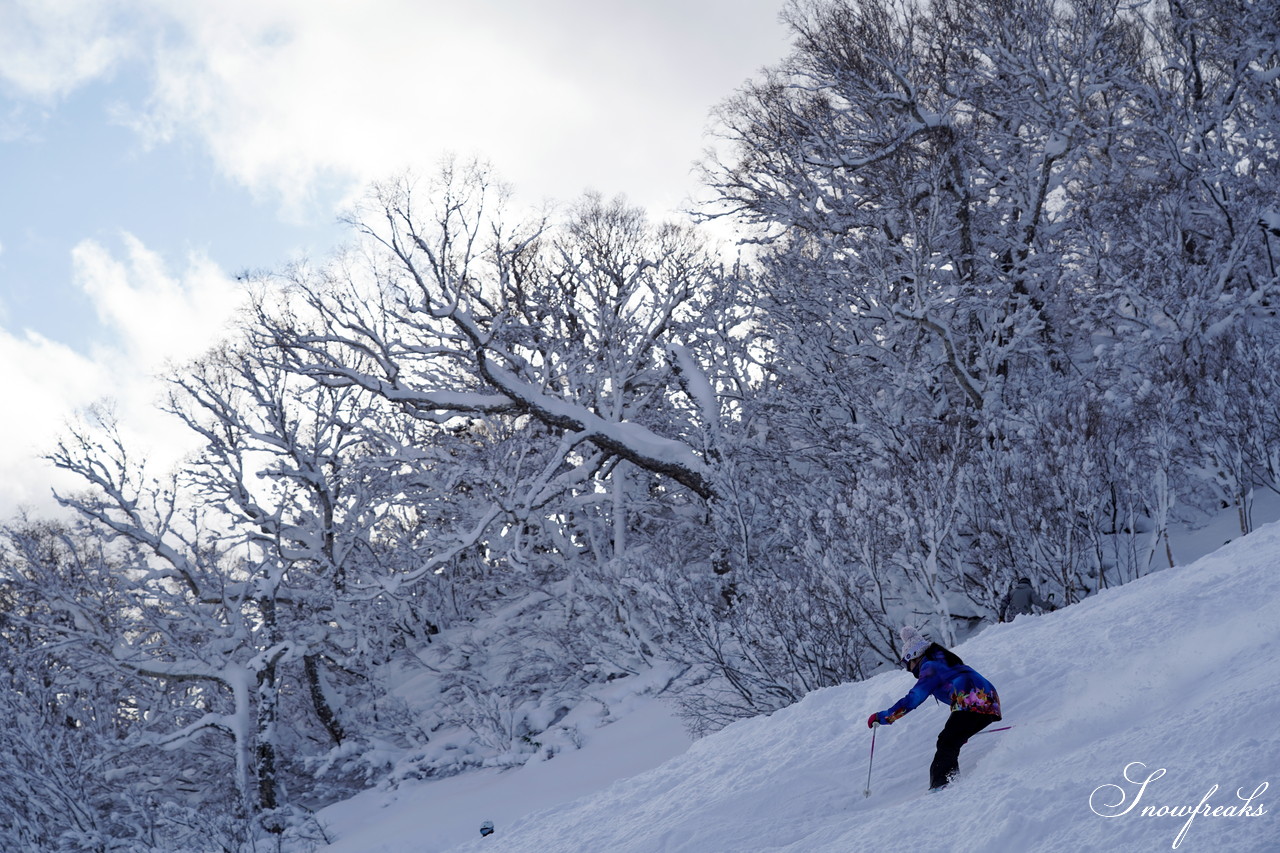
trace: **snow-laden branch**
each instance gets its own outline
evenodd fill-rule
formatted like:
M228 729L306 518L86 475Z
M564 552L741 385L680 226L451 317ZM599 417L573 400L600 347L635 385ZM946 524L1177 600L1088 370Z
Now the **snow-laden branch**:
M695 404L700 416L709 429L714 430L719 421L719 407L714 389L710 381L687 347L676 343L669 343L667 349L686 392Z
M542 393L538 387L522 380L481 353L481 368L484 376L522 409L547 424L578 433L583 438L647 470L664 474L691 489L703 498L710 498L714 493L711 474L704 462L689 446L677 440L664 437L637 423L608 421L583 407Z
M313 363L300 365L301 372L331 387L360 387L389 401L420 413L436 412L445 414L446 419L459 413L494 414L513 411L513 402L503 394L436 389L425 390L406 387L401 382L382 379L359 370L335 362Z

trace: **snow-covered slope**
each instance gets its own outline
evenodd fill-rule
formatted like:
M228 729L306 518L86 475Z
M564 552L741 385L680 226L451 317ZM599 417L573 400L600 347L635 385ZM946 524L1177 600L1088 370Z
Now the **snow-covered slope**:
M479 834L479 828L486 820L503 829L526 814L568 802L655 767L688 748L692 740L666 704L649 696L626 692L620 683L617 693L600 696L609 704L611 722L592 730L584 728L582 749L559 753L555 758L508 769L487 769L418 784L404 783L394 790L373 789L324 809L317 817L333 842L316 853L442 853Z
M992 627L956 651L997 684L1010 731L979 735L963 750L961 780L943 792L927 795L927 766L947 709L928 703L894 725L878 730L870 798L864 798L871 738L864 719L905 693L913 681L906 673L887 673L865 682L822 690L771 716L737 723L658 767L579 801L536 813L458 848L459 853L643 852L884 851L1158 851L1280 851L1280 809L1273 808L1280 786L1280 526L1272 524L1184 568L1167 570L1050 615ZM1192 820L1169 810L1193 808L1205 804Z
M961 752L962 778L944 793L926 794L928 762L947 709L929 702L877 735L870 798L864 798L871 738L864 719L906 693L913 679L899 671L818 692L771 716L742 722L690 745L666 711L648 699L618 710L620 722L601 728L582 750L502 773L491 771L384 792L371 791L320 813L334 843L321 853L604 853L820 851L1160 851L1280 851L1280 809L1272 809L1280 788L1280 524L1271 524L1193 563L1153 575L1056 613L989 628L956 651L998 685L1010 731L979 735ZM1170 809L1237 807L1263 784L1269 786L1248 804L1253 816L1168 815ZM478 826L486 819L496 823L496 834L481 839ZM1164 770L1145 787L1125 781L1140 780ZM1142 816L1147 808L1164 809L1164 816Z

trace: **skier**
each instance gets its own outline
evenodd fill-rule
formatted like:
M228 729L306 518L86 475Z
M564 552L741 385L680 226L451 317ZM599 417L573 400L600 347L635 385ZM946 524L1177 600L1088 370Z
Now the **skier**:
M1042 612L1051 611L1055 609L1051 603L1043 599L1033 587L1030 579L1026 577L1021 577L1005 596L1000 611L1000 622L1011 622L1016 616L1024 614L1031 614L1033 605L1040 608Z
M999 698L993 685L951 651L926 639L913 627L907 626L900 631L903 652L902 663L918 680L908 694L887 710L874 713L868 718L868 726L889 725L918 706L930 695L948 704L951 709L947 722L938 737L936 751L930 769L930 790L935 791L945 787L957 775L959 750L973 735L1001 719Z

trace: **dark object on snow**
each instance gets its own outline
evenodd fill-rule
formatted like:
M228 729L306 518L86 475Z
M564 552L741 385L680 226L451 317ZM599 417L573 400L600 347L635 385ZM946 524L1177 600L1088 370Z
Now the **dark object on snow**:
M952 711L937 741L936 753L930 768L931 789L944 786L958 773L958 758L961 747L976 733L1001 719L999 698L994 686L975 670L968 666L953 652L938 644L925 642L914 628L906 627L901 630L904 666L918 679L911 691L888 710L874 713L868 721L868 726L889 725L918 706L930 695L948 704Z
M1005 596L1001 606L999 617L1001 622L1010 622L1018 615L1029 614L1033 613L1033 606L1040 608L1042 612L1047 612L1055 609L1051 603L1042 598L1034 588L1029 578L1023 577L1018 580Z
M494 825L492 821L484 821L480 828L480 833L483 838L494 833Z

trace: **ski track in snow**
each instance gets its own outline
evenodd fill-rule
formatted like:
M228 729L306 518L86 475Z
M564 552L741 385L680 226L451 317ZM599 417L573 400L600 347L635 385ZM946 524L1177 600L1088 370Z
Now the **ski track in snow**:
M1048 615L990 627L955 650L997 685L1008 731L977 735L961 752L961 779L943 792L927 794L927 768L947 709L929 701L891 726L878 729L870 797L865 797L870 737L864 719L903 696L914 682L905 672L887 672L863 682L822 689L767 717L745 720L692 744L664 764L578 799L499 824L495 835L437 848L429 822L410 833L387 826L351 833L363 847L334 846L323 851L506 853L853 853L860 851L1148 851L1258 851L1280 851L1280 710L1280 524L1270 524L1188 566L1160 572ZM1208 807L1243 806L1236 789L1248 795L1264 782L1271 786L1250 804L1260 816L1196 816L1179 839L1188 817L1141 815L1143 807L1194 807L1217 785ZM1124 781L1125 767L1139 781L1161 768L1134 805L1139 786ZM402 795L429 803L439 782ZM501 812L500 776L486 806ZM654 749L679 749L678 738L668 737Z

